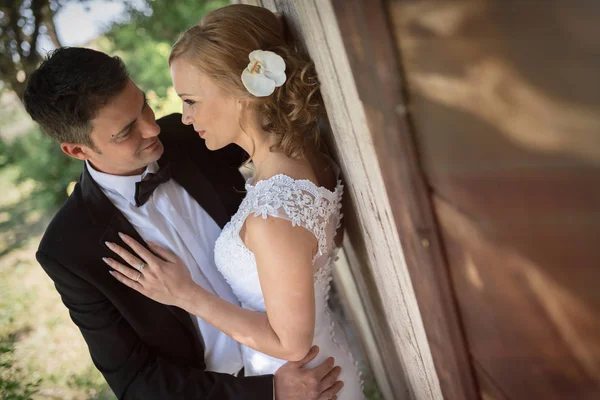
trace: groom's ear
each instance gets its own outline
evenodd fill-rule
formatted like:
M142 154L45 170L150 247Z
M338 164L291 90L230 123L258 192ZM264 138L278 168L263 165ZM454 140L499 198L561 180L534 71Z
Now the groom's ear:
M81 160L86 160L90 158L90 154L91 150L87 147L79 144L71 143L61 143L61 150L66 154L71 157Z

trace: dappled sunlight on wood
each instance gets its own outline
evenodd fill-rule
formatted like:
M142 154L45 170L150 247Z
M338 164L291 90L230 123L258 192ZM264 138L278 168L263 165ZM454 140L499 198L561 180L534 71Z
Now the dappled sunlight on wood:
M413 74L413 84L416 90L431 100L471 113L494 126L514 143L535 151L554 153L564 153L600 165L600 108L587 107L551 98L528 82L506 63L499 59L488 58L468 67L465 77L451 77L438 74Z
M457 269L478 292L484 287L489 289L480 300L490 313L483 319L479 319L478 323L497 327L503 331L502 324L509 321L497 311L519 306L512 317L511 324L521 324L521 329L526 330L530 340L539 339L541 344L546 333L534 327L546 318L560 336L564 344L577 359L590 377L600 378L600 346L595 337L600 330L600 320L592 308L578 297L565 282L558 282L546 273L542 267L508 244L499 243L493 233L482 230L480 225L441 199L436 199L436 207L441 217L442 226L449 240L464 247L462 253L463 266ZM539 304L544 314L529 314L535 304ZM546 348L550 357L561 357L554 349ZM474 258L489 260L489 264L473 262ZM520 349L524 346L513 342L505 346L514 345ZM493 306L495 302L505 303L500 308ZM490 261L496 258L504 261L500 264ZM563 365L557 364L552 367L560 370ZM515 342L521 338L514 337ZM580 379L575 375L572 379Z
M467 276L468 281L478 290L484 290L484 284L478 271L477 267L474 262L472 258L469 254L465 254L465 265Z
M584 90L563 90L565 80L570 80L568 72L592 75L593 65L566 52L559 66L551 64L558 51L550 55L538 48L536 39L542 40L541 33L530 35L524 17L559 15L565 18L555 18L566 37L577 36L578 50L590 55L600 44L595 20L580 6L570 6L558 1L549 2L541 16L535 5L521 5L514 15L522 16L520 20L505 21L506 15L494 15L501 7L489 1L462 0L445 3L436 1L400 2L392 9L394 19L401 29L395 30L410 74L408 85L414 93L436 103L467 113L492 125L510 141L526 149L542 153L567 155L600 166L600 106L596 103L592 105L561 96L556 90L580 96L583 100L587 95ZM529 47L539 57L547 56L549 60L539 59L539 75L548 80L555 76L555 84L543 86L532 80L532 60L523 57ZM503 36L501 29L513 28L524 35L520 40ZM425 67L430 57L438 57L438 68ZM570 69L560 76L554 72L563 66ZM554 37L547 37L545 41L552 41ZM594 84L590 87L585 89L592 92Z
M397 22L404 24L415 21L427 28L441 37L450 36L456 33L458 29L462 26L465 20L474 14L483 12L486 5L482 2L475 2L455 1L444 4L430 1L423 1L421 2L407 2L396 7L398 11L395 15Z
M600 345L595 339L595 333L600 332L600 320L594 311L572 293L546 276L535 265L528 268L523 268L531 288L541 301L544 308L552 320L565 341L591 376L600 378ZM527 260L517 259L523 263Z

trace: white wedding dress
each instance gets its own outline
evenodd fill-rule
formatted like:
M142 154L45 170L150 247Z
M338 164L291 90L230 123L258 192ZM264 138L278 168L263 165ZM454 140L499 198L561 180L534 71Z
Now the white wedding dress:
M337 397L341 400L363 400L361 379L347 342L327 303L329 296L331 276L331 265L336 252L334 237L342 216L340 211L343 188L340 180L333 192L323 187L318 187L309 180L295 180L288 176L280 174L259 182L254 187L250 179L246 185L247 194L238 211L224 228L215 245L215 259L217 267L231 286L243 308L262 312L266 311L254 255L245 245L239 235L246 219L250 214L267 218L282 218L288 220L295 226L301 226L313 233L318 242L318 252L313 258L316 314L314 342L320 349L317 358L309 363L307 367L314 367L331 356L342 369L339 379L344 382L344 387ZM287 361L274 358L242 345L242 351L246 376L272 374Z

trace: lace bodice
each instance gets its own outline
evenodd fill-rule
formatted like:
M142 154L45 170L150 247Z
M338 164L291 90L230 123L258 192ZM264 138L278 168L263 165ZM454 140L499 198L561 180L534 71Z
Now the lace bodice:
M307 180L296 180L288 176L280 174L254 184L250 180L246 185L247 194L238 211L224 228L215 245L215 259L217 267L228 282L243 307L255 311L266 312L254 254L246 247L240 236L240 232L249 215L266 218L282 218L291 222L293 226L300 226L311 232L317 240L318 248L313 257L315 308L316 312L314 342L322 350L309 367L313 367L324 361L326 357L333 356L342 368L341 378L345 384L340 400L362 400L361 383L356 365L343 334L334 322L334 317L329 309L328 304L331 276L331 265L336 252L334 239L342 218L341 205L343 186L339 180L334 191L318 186ZM242 346L246 376L274 373L286 361L273 358L248 347Z
M313 233L318 242L318 249L313 258L313 263L316 280L322 281L327 279L330 259L335 247L334 238L342 217L341 210L341 202L343 187L340 180L334 191L318 186L307 180L295 180L287 175L279 174L253 185L251 179L246 185L247 194L238 211L224 228L216 244L215 251L216 264L242 303L258 310L264 308L264 304L258 299L258 293L248 293L249 289L260 292L260 288L254 256L246 247L239 235L244 223L249 215L283 218L290 221L293 226L301 226Z
M315 257L325 255L330 248L331 240L335 234L341 220L340 210L341 206L342 186L340 181L333 193L324 187L318 187L309 180L295 180L285 175L277 175L269 179L261 182L254 187L247 185L247 190L253 190L253 194L248 199L248 209L256 216L260 215L264 218L272 216L288 219L292 222L293 226L302 226L314 234L318 242L318 252ZM333 227L333 231L328 231L328 227Z

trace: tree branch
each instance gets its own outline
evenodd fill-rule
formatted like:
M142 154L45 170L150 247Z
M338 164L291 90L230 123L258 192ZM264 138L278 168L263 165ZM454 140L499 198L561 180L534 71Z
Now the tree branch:
M58 37L54 21L55 13L51 8L49 2L45 0L46 5L44 8L44 14L45 25L47 29L50 38L54 46L57 48L63 47Z
M43 0L32 0L32 4L31 7L34 19L34 31L31 36L29 43L30 43L30 52L28 56L30 60L37 58L37 42L39 35L39 31L40 27L43 22L43 15L42 8L46 2Z
M23 55L23 51L21 47L22 39L22 35L21 29L18 25L19 13L19 9L16 7L9 7L8 10L9 11L7 15L10 27L13 33L16 44L16 50L21 60L25 57Z

